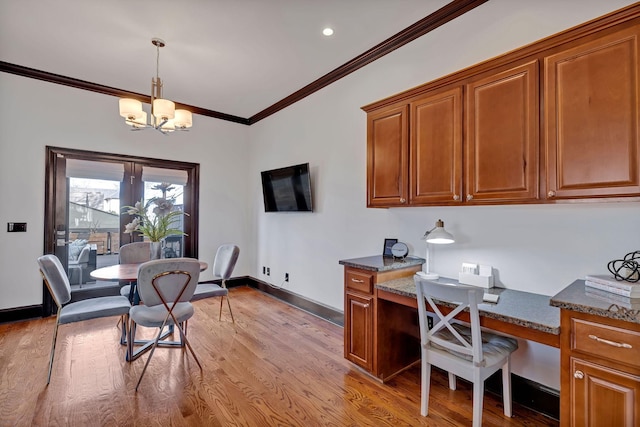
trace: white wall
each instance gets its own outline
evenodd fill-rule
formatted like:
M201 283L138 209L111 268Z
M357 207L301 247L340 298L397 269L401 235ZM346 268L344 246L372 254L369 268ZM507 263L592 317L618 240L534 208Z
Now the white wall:
M251 160L249 172L251 223L258 249L251 264L258 278L281 286L286 271L292 279L284 288L337 309L343 310L343 269L338 260L380 254L385 237L397 238L409 245L412 254L424 257L425 247L421 237L440 217L457 239L456 244L437 247L432 251L434 269L445 276L456 277L461 262L470 261L491 264L497 269L499 283L504 287L550 295L555 294L576 279L590 273L606 271L607 262L640 248L640 203L588 203L556 205L366 209L366 115L359 107L535 41L632 3L628 1L538 1L492 0L460 18L415 41L250 128ZM315 213L263 213L259 171L303 162L310 162ZM523 341L514 361L514 372L559 390L559 351L549 347ZM261 266L271 267L271 277L262 274Z
M225 242L237 242L241 248L249 248L251 236L247 234L246 224L250 219L245 213L248 174L238 173L247 161L248 130L246 126L194 115L194 127L188 132L165 136L153 130L131 132L118 115L117 98L7 74L0 72L0 201L0 222L3 234L0 246L0 309L42 304L42 283L35 260L43 253L44 239L45 145L200 163L200 226L199 257L212 263L217 247ZM28 222L27 233L6 233L6 222ZM235 272L239 275L253 274L253 269L243 252ZM211 279L211 269L203 273L203 279Z

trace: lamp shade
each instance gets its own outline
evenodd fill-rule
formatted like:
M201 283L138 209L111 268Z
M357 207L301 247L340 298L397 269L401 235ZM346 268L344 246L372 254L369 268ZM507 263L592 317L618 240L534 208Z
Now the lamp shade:
M128 98L120 98L119 101L119 108L120 116L126 118L137 118L141 117L141 113L143 113L142 104L140 101L134 99Z
M153 102L153 113L154 117L164 120L173 119L175 115L175 105L172 101L164 99L155 99Z
M426 234L425 239L428 243L439 244L449 244L455 242L455 240L452 235L444 229L444 224L442 220L437 220L435 228Z
M192 114L190 111L182 109L176 109L175 114L174 123L177 128L181 129L190 128L192 125Z

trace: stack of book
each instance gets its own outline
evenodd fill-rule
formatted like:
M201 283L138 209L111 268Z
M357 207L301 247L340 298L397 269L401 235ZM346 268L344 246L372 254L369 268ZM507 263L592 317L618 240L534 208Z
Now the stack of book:
M617 281L612 275L587 275L585 278L585 286L597 289L625 297L634 299L636 298L640 298L640 282Z

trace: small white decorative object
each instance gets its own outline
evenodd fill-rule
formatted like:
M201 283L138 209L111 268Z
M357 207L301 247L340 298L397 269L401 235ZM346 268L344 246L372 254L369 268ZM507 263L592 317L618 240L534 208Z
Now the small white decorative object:
M492 266L486 265L481 265L470 263L463 263L461 270L459 273L459 277L458 281L462 284L464 284L486 288L492 288L494 285L494 279L492 273Z

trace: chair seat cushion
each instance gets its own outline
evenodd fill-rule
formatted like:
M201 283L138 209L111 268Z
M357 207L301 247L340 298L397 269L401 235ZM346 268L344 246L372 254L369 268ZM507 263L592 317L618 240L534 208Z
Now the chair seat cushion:
M490 366L498 362L518 348L517 340L512 338L486 332L482 332L482 347L484 360L482 366ZM435 333L434 337L438 338L453 344L460 344L457 338L446 328ZM471 328L460 324L452 324L453 328L471 345ZM446 351L459 357L472 362L474 356L454 351L439 345L434 342L430 342L431 346L440 350Z
M141 305L131 306L130 313L130 318L137 324L147 327L160 327L162 324L168 312L164 305L149 306ZM188 302L181 302L176 304L173 310L173 313L176 318L178 323L182 323L192 317L194 313L193 305ZM174 324L173 320L170 316L167 321L166 325Z
M210 297L219 297L228 295L228 289L224 288L217 284L213 283L202 283L197 285L196 289L192 298L192 301Z
M128 298L121 296L111 296L107 297L93 298L71 303L63 307L60 312L59 323L63 324L92 319L120 315L124 315L128 313L131 307Z

